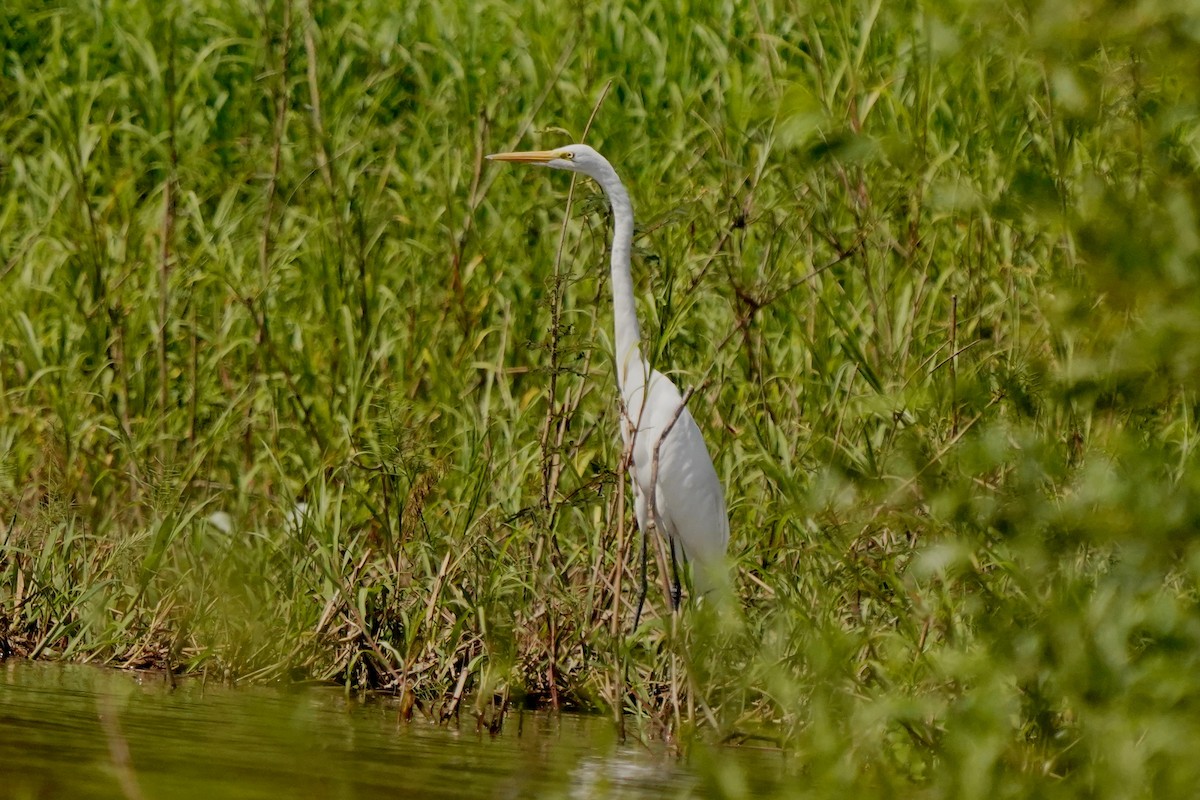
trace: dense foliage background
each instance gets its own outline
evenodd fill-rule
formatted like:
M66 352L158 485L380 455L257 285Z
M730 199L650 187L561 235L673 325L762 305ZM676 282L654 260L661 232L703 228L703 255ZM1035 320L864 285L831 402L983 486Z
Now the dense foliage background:
M702 746L763 736L793 753L803 792L866 791L962 798L1064 793L1114 797L1191 795L1200 778L1199 467L1195 451L1200 345L1200 15L1187 0L1059 3L610 2L107 2L51 4L9 0L0 18L0 653L204 672L244 680L315 677L400 691L402 707L442 719L466 713L499 728L509 701L627 710L628 734ZM575 141L585 136L619 166L641 221L635 265L650 353L686 388L730 498L737 600L672 622L654 586L648 625L631 637L636 536L620 488L606 260L607 210L595 187L560 174L487 164L484 153ZM745 786L716 759L701 759L718 792Z

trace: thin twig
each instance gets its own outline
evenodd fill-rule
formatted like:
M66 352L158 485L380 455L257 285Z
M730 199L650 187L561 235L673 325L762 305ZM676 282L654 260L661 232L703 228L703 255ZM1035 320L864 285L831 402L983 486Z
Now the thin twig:
M176 112L175 105L176 77L175 73L176 45L175 19L173 12L168 12L167 59L164 90L166 102L168 130L168 170L164 186L164 207L161 234L159 281L159 406L161 445L164 449L167 445L167 409L169 402L168 341L169 282L171 268L176 209L176 187L178 159L176 137Z
M275 100L275 116L273 122L272 164L265 199L265 209L259 251L260 271L262 291L266 292L269 285L273 219L281 165L282 142L286 126L287 108L287 79L291 33L291 0L284 0L283 40L281 44ZM259 345L269 336L265 302L259 309Z

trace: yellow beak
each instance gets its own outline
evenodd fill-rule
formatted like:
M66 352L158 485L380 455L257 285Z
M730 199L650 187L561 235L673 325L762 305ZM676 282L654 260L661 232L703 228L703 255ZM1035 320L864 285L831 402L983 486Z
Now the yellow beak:
M528 151L522 152L499 153L487 155L486 158L490 160L509 162L528 163L545 163L560 158L560 154L556 151Z

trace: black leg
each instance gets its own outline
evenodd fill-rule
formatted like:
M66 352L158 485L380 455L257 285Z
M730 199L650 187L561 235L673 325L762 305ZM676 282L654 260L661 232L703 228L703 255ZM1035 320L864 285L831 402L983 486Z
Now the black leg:
M647 594L647 533L640 524L639 529L641 533L640 587L639 598L637 603L633 625L631 632L636 632Z
M670 554L673 584L671 596L672 608L673 611L678 611L680 606L681 598L681 583L677 563L676 548L676 544L673 537L668 537L670 549Z

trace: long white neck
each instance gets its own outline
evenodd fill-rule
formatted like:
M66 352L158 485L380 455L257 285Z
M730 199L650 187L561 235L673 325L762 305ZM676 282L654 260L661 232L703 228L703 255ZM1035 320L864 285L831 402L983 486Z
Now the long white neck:
M635 298L631 273L631 251L634 223L632 205L627 192L611 165L604 164L608 168L593 176L606 193L613 211L614 229L611 251L611 285L613 293L616 367L618 386L624 390L627 371L644 370L640 352L640 330L636 314Z

